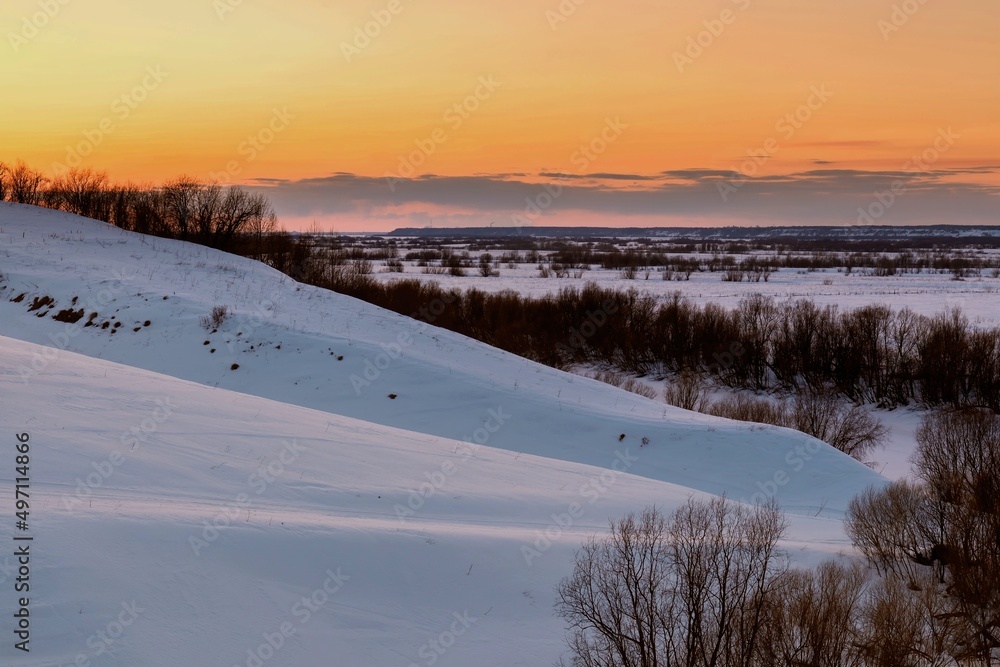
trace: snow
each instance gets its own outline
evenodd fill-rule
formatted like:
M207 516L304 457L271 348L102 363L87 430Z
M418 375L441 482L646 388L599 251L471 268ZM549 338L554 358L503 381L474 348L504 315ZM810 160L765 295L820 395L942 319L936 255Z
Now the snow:
M773 494L792 521L786 548L803 564L851 550L840 521L852 495L884 478L826 445L794 431L733 422L679 410L598 382L551 369L341 295L303 285L252 261L193 245L129 233L94 221L36 208L2 204L0 216L0 434L31 433L32 652L14 656L18 665L70 665L79 656L94 665L258 664L275 665L550 665L564 650L562 621L552 615L553 588L571 569L574 549L614 518L654 503L668 512L692 495L721 494L745 501ZM96 328L56 322L51 316L68 307L99 312ZM13 447L4 446L12 460L0 467L1 502L13 505ZM217 304L234 312L213 335L198 321ZM55 298L55 307L28 312L34 298ZM0 596L5 610L15 602L7 581ZM10 580L12 558L0 561L0 577ZM9 635L0 656L14 655ZM109 645L97 632L117 635Z
M896 310L908 308L918 313L932 316L955 307L961 308L971 322L980 326L1000 326L1000 310L996 305L1000 297L1000 278L992 277L991 272L957 281L948 273L902 274L882 277L865 274L862 268L848 274L831 270L778 269L765 282L724 282L720 272L693 272L688 280L662 280L662 274L651 268L647 281L645 270L639 270L636 279L630 280L621 276L621 271L603 269L595 265L578 277L555 277L541 278L536 264L515 264L515 269L501 263L498 277L485 278L479 275L477 268L465 269L467 276L456 277L445 274L426 274L412 262L405 262L404 273L390 273L377 266L375 276L381 280L414 279L437 282L446 288L474 288L489 292L511 289L523 294L537 297L555 293L566 287L581 287L590 281L603 288L625 290L632 288L666 299L678 292L701 303L712 301L731 308L748 295L759 293L775 298L779 302L808 298L820 305L837 305L843 310L876 303L887 305ZM500 253L492 251L494 257Z

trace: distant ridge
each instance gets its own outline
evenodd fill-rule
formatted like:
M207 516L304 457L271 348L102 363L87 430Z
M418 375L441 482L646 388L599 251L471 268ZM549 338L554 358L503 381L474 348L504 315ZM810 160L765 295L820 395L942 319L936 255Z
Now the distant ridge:
M887 226L778 226L756 227L589 227L585 226L571 227L537 226L503 227L411 228L399 228L388 234L397 237L437 238L501 238L524 237L586 238L716 239L727 240L786 238L813 239L865 239L932 238L995 239L1000 238L1000 225L940 225Z

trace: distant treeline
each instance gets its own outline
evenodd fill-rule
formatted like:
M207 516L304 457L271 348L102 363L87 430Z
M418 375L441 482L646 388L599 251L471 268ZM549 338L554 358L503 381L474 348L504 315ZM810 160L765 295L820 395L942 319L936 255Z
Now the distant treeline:
M540 257L571 268L597 265L609 269L664 267L676 271L730 271L744 261L766 266L771 270L782 268L815 270L824 269L870 269L875 275L890 275L931 271L956 273L1000 268L1000 257L978 251L1000 247L1000 236L968 237L957 235L951 236L879 238L862 240L833 238L825 239L785 237L770 239L740 240L655 239L645 238L619 239L552 239L525 237L512 237L497 239L406 239L407 244L433 251L464 244L472 251L502 252L504 261L525 261L530 263ZM754 257L740 259L735 256L748 254Z
M931 317L878 304L849 309L818 305L807 299L781 303L759 294L747 297L731 310L714 303L699 304L677 293L664 301L641 291L602 288L590 283L581 288L568 287L543 297L524 296L510 289L491 294L477 289L447 289L434 282L406 279L384 282L373 277L371 261L344 259L341 252L320 250L301 241L290 243L281 259L271 256L272 264L299 280L347 294L406 315L411 315L525 357L560 368L579 363L606 364L635 374L693 372L709 374L727 386L757 390L794 389L835 390L852 399L892 407L918 401L930 405L981 406L1000 412L1000 328L977 328L957 308Z
M927 272L948 273L960 278L983 269L1000 270L1000 257L939 250L910 251L904 250L897 253L812 251L804 252L751 250L741 243L724 244L702 244L713 248L696 252L711 253L707 256L686 257L675 252L669 253L654 249L617 249L605 250L577 247L558 250L549 256L550 261L572 268L585 267L596 264L605 269L643 269L652 268L687 274L706 271L728 273L738 271L750 274L763 272L768 275L779 269L844 269L847 274L856 269L864 269L877 276ZM734 255L752 252L751 256L739 258Z
M106 173L85 169L72 169L52 179L20 161L12 166L0 162L0 201L37 205L76 214L106 222L130 231L184 240L260 258L262 254L265 236L276 229L276 217L265 195L246 191L239 187L226 187L183 176L159 186L111 183Z
M315 238L316 244L337 247L352 253L352 257L380 260L395 258L416 262L419 267L433 266L436 261L444 269L458 261L463 268L477 268L479 258L486 257L497 265L538 264L540 270L547 268L550 275L562 277L599 267L608 270L620 270L624 277L633 279L648 271L654 271L664 279L689 279L691 274L700 272L721 273L730 281L767 279L775 270L786 269L811 271L837 269L849 274L857 270L876 276L923 273L949 273L957 279L988 272L994 277L1000 277L1000 255L980 252L957 239L935 248L918 250L905 247L894 251L790 249L781 245L738 242L709 242L679 245L663 244L640 247L606 241L591 242L537 239L508 239L513 245L495 247L493 243L471 242L464 251L447 244L429 243L423 239L405 240L405 255L400 253L401 240L367 239ZM887 245L903 244L899 241Z

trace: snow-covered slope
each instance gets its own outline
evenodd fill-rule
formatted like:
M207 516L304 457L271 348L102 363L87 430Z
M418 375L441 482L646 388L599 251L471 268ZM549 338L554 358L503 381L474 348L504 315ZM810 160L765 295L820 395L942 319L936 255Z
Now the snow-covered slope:
M130 234L100 223L47 210L0 204L0 429L10 461L0 464L0 497L13 514L14 433L31 434L32 653L15 657L18 665L69 665L81 655L93 665L549 665L562 652L562 623L552 616L553 586L570 572L573 550L611 518L654 503L669 511L693 494L724 493L736 499L775 495L791 517L789 548L806 563L849 548L839 521L850 496L881 477L825 445L792 431L736 423L677 410L591 380L565 374L340 295L301 285L257 263L192 245ZM214 335L198 323L217 304L235 312ZM82 307L85 315L74 325L52 317ZM13 556L0 559L0 579L12 579ZM4 613L13 603L10 591L0 597ZM11 642L3 643L0 658L12 656Z
M303 285L259 263L192 244L141 236L90 220L41 209L7 204L0 206L0 333L201 383L436 436L482 442L489 446L604 467L611 465L620 446L640 457L630 472L738 499L773 491L786 510L838 512L854 494L879 478L855 461L796 432L736 423L684 411L597 382L547 368L466 338L328 291ZM224 305L234 314L213 334L198 323L215 305ZM59 366L59 354L50 360L40 357L16 370L28 382L37 368ZM84 308L85 317L74 325L53 320L60 310ZM56 303L28 312L35 299L48 296ZM96 326L82 326L94 311Z
M67 352L24 385L13 370L44 350L32 344L0 337L0 432L3 436L2 503L11 508L14 434L30 433L32 652L15 660L14 665L69 665L81 654L94 665L244 665L285 624L293 631L267 665L355 665L369 667L418 664L461 665L550 665L562 650L562 626L552 614L553 585L569 572L572 552L586 537L605 528L607 519L654 502L670 510L692 494L689 489L632 475L407 432L176 379ZM791 549L809 559L848 548L835 519L794 517ZM11 603L14 557L1 558L5 611ZM6 665L13 653L9 640L0 649ZM466 629L455 615L476 620ZM425 482L436 489L420 499Z

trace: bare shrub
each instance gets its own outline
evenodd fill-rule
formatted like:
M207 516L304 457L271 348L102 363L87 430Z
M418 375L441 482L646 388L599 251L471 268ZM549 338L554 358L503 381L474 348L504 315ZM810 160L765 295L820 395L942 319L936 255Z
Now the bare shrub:
M938 583L929 577L907 583L895 575L878 579L869 589L858 620L856 651L860 664L876 667L949 667L955 663L951 658L960 652L954 642L956 621L948 612L946 600Z
M624 382L621 387L627 391L631 392L650 399L656 399L658 395L655 389L633 378L627 378Z
M633 378L611 371L604 371L593 374L593 378L606 383L633 393L655 400L658 396L656 390L641 382Z
M207 329L219 329L229 316L228 308L225 305L219 306L218 305L213 307L209 315L202 316L200 320L201 326Z
M665 389L664 399L668 404L688 410L704 412L709 402L706 388L701 376L693 372L683 372L677 376L673 382L668 382Z
M1000 489L994 486L1000 479L1000 417L983 409L949 410L924 416L916 435L918 445L913 468L919 478L929 485L936 496L953 503L966 505L975 510L993 515L1000 514Z
M352 260L350 269L354 276L369 276L373 274L374 270L374 266L372 261L368 259L359 258Z
M593 379L621 388L624 383L626 377L624 374L609 370L594 372Z
M667 518L654 508L648 508L638 517L631 515L611 524L608 537L590 539L576 555L574 573L558 585L556 612L569 623L568 641L574 666L647 667L651 665L687 665L709 667L751 664L751 657L760 650L768 604L785 565L778 543L787 526L775 504L751 508L718 498L707 501L691 500Z
M704 406L701 411L735 420L761 423L793 428L823 441L851 456L862 461L872 449L882 445L888 432L885 426L865 408L845 403L832 394L805 389L796 395L789 408L788 403L756 398L738 394Z
M726 282L742 282L745 276L745 274L742 270L732 269L725 272L722 277L722 280Z
M482 277L488 278L494 276L499 276L499 272L494 269L491 264L493 260L492 256L487 252L479 257L479 272Z
M705 407L705 413L736 420L781 426L789 426L789 420L785 404L764 399L758 399L740 394L721 399Z
M866 576L863 567L857 564L848 565L828 560L813 570L791 570L780 576L764 626L764 639L760 644L759 665L805 665L819 667L838 667L855 664L851 660L865 587Z
M888 432L885 426L864 407L845 403L834 394L820 391L804 390L796 394L790 413L789 426L819 439L862 462L872 450L884 444Z

